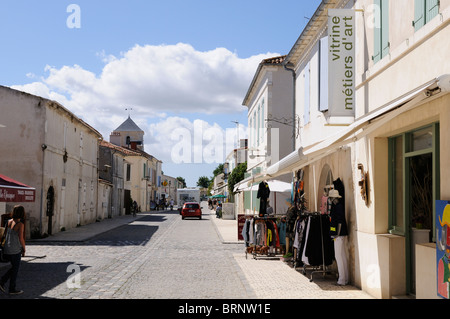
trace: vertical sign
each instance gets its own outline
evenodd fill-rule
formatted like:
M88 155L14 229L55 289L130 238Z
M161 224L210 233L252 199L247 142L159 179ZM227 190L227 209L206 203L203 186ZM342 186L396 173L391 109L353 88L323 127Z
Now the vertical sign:
M328 37L329 59L329 113L330 117L355 117L355 11L351 9L328 9Z
M449 261L450 257L450 201L444 201L438 200L436 203L436 230L437 234L436 243L436 262L437 272L436 270L437 278L437 295L442 298L449 299L450 273L450 265Z

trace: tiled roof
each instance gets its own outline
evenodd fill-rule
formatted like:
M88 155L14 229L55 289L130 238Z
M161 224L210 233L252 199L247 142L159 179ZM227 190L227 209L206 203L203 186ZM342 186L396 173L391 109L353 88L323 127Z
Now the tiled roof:
M262 64L282 64L284 60L286 57L286 55L281 56L275 57L274 57L262 60Z
M142 128L141 130L137 125L131 118L132 117L128 117L128 119L119 126L115 131L124 132L135 131L142 132Z
M255 89L255 85L258 78L260 74L264 67L271 66L283 67L282 66L284 61L287 56L288 55L281 55L283 56L279 56L265 59L259 64L253 79L248 90L243 102L242 105L247 106L249 106L247 104L251 95L253 90Z
M130 156L139 156L140 154L134 150L133 150L119 146L116 145L111 143L104 140L102 140L100 144L100 146L102 146L110 148L120 152L125 155Z

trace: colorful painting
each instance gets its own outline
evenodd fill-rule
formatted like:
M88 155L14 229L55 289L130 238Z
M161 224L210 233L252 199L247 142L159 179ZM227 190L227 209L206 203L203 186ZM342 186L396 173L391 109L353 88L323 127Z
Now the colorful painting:
M437 292L438 296L445 299L449 299L450 273L450 265L449 261L450 257L450 201L436 201L436 228L437 236L436 240L437 276Z

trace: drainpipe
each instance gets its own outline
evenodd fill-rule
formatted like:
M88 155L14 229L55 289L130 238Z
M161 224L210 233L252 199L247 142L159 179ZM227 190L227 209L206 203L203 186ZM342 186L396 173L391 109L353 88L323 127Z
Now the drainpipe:
M41 171L42 175L41 184L40 205L39 220L39 233L40 237L42 234L42 230L43 226L42 222L43 216L43 211L44 199L43 201L44 195L44 185L45 179L44 181L45 174L44 169L45 171L45 155L47 147L48 146L44 143L41 145L42 153L42 166ZM45 136L44 138L44 142L45 142ZM46 123L45 126L46 128Z
M283 63L283 65L284 69L291 72L293 77L293 104L292 108L293 129L293 135L292 140L293 140L292 145L293 153L296 149L296 120L295 122L296 116L296 110L295 112L296 106L296 73L294 69L293 68L289 68L288 69L287 64ZM291 67L293 65L289 63Z

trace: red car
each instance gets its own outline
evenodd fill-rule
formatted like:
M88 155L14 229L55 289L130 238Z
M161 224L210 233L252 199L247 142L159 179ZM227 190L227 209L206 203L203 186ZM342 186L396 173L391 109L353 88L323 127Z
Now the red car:
M181 211L182 219L185 219L185 217L196 217L200 219L202 219L202 211L199 203L195 202L188 202L184 204L182 209Z

